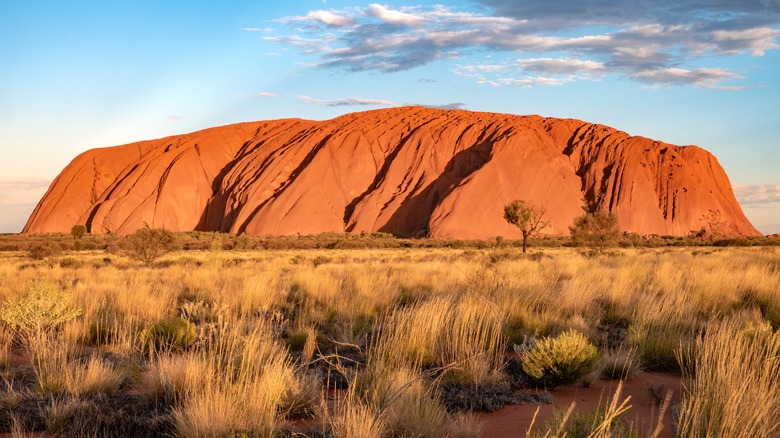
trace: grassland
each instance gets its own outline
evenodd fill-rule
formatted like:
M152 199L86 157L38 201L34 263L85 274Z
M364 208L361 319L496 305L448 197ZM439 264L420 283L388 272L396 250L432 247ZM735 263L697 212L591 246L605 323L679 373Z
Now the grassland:
M0 429L18 434L35 429L62 436L172 436L195 437L312 435L346 437L413 436L480 437L479 423L468 412L497 409L507 403L537 400L530 389L555 384L556 379L536 378L523 370L524 355L562 334L574 333L596 348L598 360L575 380L631 378L640 368L678 373L686 380L681 402L667 408L674 417L678 436L772 437L780 431L780 334L780 248L663 247L617 249L605 255L586 254L573 248L537 248L525 256L511 245L459 244L441 248L425 248L378 236L387 248L359 249L355 241L314 249L256 249L258 242L222 241L208 235L189 238L190 250L171 253L149 268L129 259L118 249L119 241L97 242L81 251L62 250L37 260L14 248L0 253L0 301L9 315L0 326L0 362L2 366ZM564 414L556 424L538 424L532 436L636 436L640 433L620 416L626 406L618 398L583 429ZM13 324L19 311L8 312L14 300L29 304L23 310L39 316L30 323Z

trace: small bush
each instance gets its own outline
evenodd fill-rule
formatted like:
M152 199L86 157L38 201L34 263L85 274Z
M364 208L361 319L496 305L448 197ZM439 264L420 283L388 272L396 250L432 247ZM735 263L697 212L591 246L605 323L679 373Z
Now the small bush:
M576 218L573 226L569 227L573 246L586 247L599 253L603 252L605 248L613 246L617 241L620 234L618 226L618 220L616 216L610 212L600 211L593 213L589 213L583 216Z
M74 225L71 229L71 235L73 236L74 240L78 241L85 235L87 231L85 226L83 225Z
M523 356L522 368L530 376L546 386L552 387L574 383L592 371L599 356L598 351L594 345L590 343L584 335L573 330L569 330L557 336L545 338L539 341L528 351Z
M58 244L51 242L36 242L31 245L28 250L28 253L31 258L35 260L42 260L48 257L56 256L61 253L62 249Z
M21 335L26 336L48 331L63 323L71 320L81 315L82 309L77 306L70 306L70 294L64 291L59 291L47 283L35 282L28 287L24 294L7 298L0 311L0 319Z
M142 227L131 234L127 236L126 247L127 255L131 258L140 261L149 267L157 259L163 255L174 250L176 243L176 236L173 232L163 229L153 229L146 227Z
M142 339L145 345L149 347L160 348L186 348L193 344L197 339L197 329L195 325L179 317L171 317L162 320L143 330L141 334Z

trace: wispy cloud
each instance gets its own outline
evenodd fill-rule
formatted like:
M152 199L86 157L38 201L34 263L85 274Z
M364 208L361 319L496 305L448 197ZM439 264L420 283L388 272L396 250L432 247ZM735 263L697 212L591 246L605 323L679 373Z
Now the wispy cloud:
M34 179L29 180L0 180L0 205L26 204L33 203L37 203L45 193L51 182L50 180Z
M256 32L271 33L276 31L276 29L268 27L247 27L239 29L241 30L249 32Z
M387 100L369 99L351 97L347 98L342 98L327 100L320 99L305 95L295 95L294 98L299 102L304 104L317 105L331 107L354 106L397 106L392 102Z
M734 187L735 194L739 203L744 204L771 203L780 202L780 185L745 185L735 184Z
M346 14L323 10L315 10L309 12L306 16L290 17L282 18L275 20L281 23L287 24L301 22L325 25L334 28L351 26L357 23L355 19Z
M277 97L277 93L269 92L260 92L255 94L256 97Z
M165 119L176 122L183 120L184 118L183 116L173 115L169 115L165 116Z
M465 103L457 102L452 103L435 105L428 104L406 103L403 105L408 106L421 106L429 108L450 110L453 109L461 109L465 107Z
M561 2L544 2L493 0L476 0L493 13L488 14L465 12L442 6L414 6L394 8L378 4L341 10L313 11L305 16L283 18L276 21L293 26L289 34L265 39L301 49L320 58L314 66L352 71L376 71L388 73L410 69L443 59L466 59L455 73L464 74L473 66L475 80L492 85L556 85L579 80L598 80L608 75L617 75L651 86L691 86L704 88L736 90L748 87L734 82L746 79L718 63L722 58L741 55L762 56L768 51L778 49L780 34L780 4L777 0L713 1L684 0L627 3L616 0L565 0ZM472 59L486 53L501 53L508 58L499 70L488 72Z

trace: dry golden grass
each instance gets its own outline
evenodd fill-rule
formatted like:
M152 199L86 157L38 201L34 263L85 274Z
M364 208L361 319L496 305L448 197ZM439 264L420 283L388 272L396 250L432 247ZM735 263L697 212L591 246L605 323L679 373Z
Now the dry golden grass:
M0 253L0 303L41 281L71 296L68 305L83 309L80 317L62 324L20 350L20 339L8 325L0 325L0 361L8 364L10 356L32 363L38 391L78 398L124 391L120 381L166 408L176 427L164 432L180 436L271 435L286 429L296 417L314 414L335 436L476 436L478 427L467 417L458 417L465 433L446 427L456 419L442 407L438 387L457 384L466 388L507 386L506 352L573 329L587 337L603 354L599 370L611 377L629 376L641 368L678 370L677 350L689 347L692 366L683 369L691 380L680 412L681 430L698 431L712 422L703 414L722 398L740 401L720 411L720 431L732 424L772 424L762 409L776 402L767 392L780 393L755 366L773 344L748 337L729 339L735 328L712 322L726 319L780 325L780 250L771 248L633 249L590 258L570 249L545 249L542 256L522 257L517 249L424 249L224 251L215 248L207 252L180 252L168 255L156 267L144 267L121 256L98 251L64 255L32 262L23 253ZM186 348L150 350L143 341L143 329L169 317L182 317L197 326L197 340ZM348 386L338 401L328 406L327 373L342 375ZM743 393L728 392L747 375L751 389ZM130 373L117 366L118 360L136 370ZM758 405L746 420L744 407ZM699 382L699 375L714 383Z
M688 382L686 386L679 414L679 430L682 437L722 437L727 438L770 437L777 436L780 427L780 333L775 333L767 323L755 322L745 324L739 321L727 320L708 324L704 335L696 341L694 347L680 351L684 374Z

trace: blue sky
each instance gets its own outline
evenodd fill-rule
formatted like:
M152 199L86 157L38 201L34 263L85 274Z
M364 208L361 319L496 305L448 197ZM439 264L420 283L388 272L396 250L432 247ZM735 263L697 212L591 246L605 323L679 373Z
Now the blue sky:
M726 170L748 217L764 234L780 232L780 0L714 1L675 0L642 1L588 0L549 2L497 0L360 2L328 0L284 2L240 1L62 1L8 0L0 9L0 232L18 232L49 183L71 159L84 150L177 134L235 122L293 117L325 119L349 112L410 103L473 110L576 118L679 145L696 144L714 153Z

